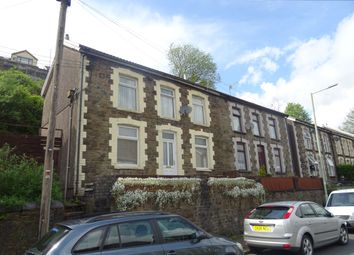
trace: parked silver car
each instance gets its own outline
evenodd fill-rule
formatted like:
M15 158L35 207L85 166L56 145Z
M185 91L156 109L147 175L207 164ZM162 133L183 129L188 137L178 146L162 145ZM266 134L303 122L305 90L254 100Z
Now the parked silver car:
M257 252L265 248L290 250L295 251L302 255L312 255L315 248L328 244L336 242L343 245L347 244L349 239L346 223L343 219L335 217L321 206L315 203L306 201L288 201L284 202L276 202L264 204L256 208L249 212L244 221L244 239L251 251Z
M157 212L132 212L130 213L118 213L108 214L80 220L76 220L60 223L53 227L44 237L25 253L25 255L64 255L68 254L107 255L183 255L187 254L194 255L244 255L241 244L220 237L216 237L204 231L179 215Z

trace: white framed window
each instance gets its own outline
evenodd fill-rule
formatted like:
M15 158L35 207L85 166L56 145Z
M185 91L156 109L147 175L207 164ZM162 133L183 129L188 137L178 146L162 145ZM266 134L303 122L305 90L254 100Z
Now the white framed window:
M175 156L175 134L172 132L167 131L163 131L162 133L163 145L163 163L164 167L166 167L171 168L175 166L175 161L176 163Z
M325 133L322 134L322 135L324 150L326 153L330 153L331 152L329 140L328 135Z
M137 111L137 81L136 79L121 75L119 78L119 89L118 96L119 94L118 103L118 107L122 109L129 110Z
M283 170L281 158L281 153L280 148L273 148L274 159L275 163L274 161L275 172L278 173L283 173Z
M303 133L304 140L304 144L306 149L312 149L312 144L310 132L308 130L304 130Z
M277 139L278 138L276 128L276 122L274 118L268 118L269 130L269 132L270 138L275 139Z
M175 92L173 89L165 87L160 87L161 103L161 116L164 117L174 119L175 117Z
M313 154L312 153L308 153L307 156L308 163L309 167L309 172L310 176L318 176L319 172L318 166L318 162L315 159Z
M192 98L192 102L193 108L192 113L193 111L193 119L192 119L194 123L199 124L205 125L205 105L204 98L197 96L193 95Z
M119 165L134 165L134 166L138 165L138 161L139 155L138 156L139 148L139 142L138 129L139 128L122 125L118 125L118 138L117 147L118 145L117 152L117 161Z
M335 172L335 168L334 163L331 158L330 156L326 156L327 168L328 166L328 172L329 176L334 177L336 176Z
M18 56L17 57L17 62L18 62L31 65L33 64L33 60L29 58Z
M246 144L243 142L237 142L236 145L236 157L237 161L236 162L237 170L242 171L247 171L248 168L247 163L246 148Z
M233 108L232 110L232 114L233 130L236 131L240 132L242 131L241 110L238 108Z
M253 126L252 124L252 129L253 135L258 136L260 136L260 127L259 118L259 114L255 113L252 113L251 117L253 118L251 119Z
M196 167L200 169L204 169L208 168L208 138L203 137L199 136L196 136L195 139L195 147L196 163Z

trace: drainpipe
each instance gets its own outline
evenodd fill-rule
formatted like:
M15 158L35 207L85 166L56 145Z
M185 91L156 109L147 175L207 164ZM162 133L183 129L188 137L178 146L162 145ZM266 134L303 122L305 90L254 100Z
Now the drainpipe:
M71 163L70 159L71 147L72 123L73 107L73 103L75 99L76 91L76 89L72 89L68 91L68 97L70 101L69 108L70 106L69 116L68 135L67 149L66 162L65 175L64 194L64 199L66 202L67 198L67 194L68 178L68 174L70 170Z
M81 60L81 78L80 76L81 83L80 81L79 102L78 113L79 117L78 120L77 137L76 146L77 144L76 155L76 161L75 188L75 195L78 195L79 181L80 158L80 146L81 132L82 112L82 102L83 98L82 94L83 90L83 86L84 80L83 82L84 76L84 71L85 65L84 63L85 57L86 56L82 55Z

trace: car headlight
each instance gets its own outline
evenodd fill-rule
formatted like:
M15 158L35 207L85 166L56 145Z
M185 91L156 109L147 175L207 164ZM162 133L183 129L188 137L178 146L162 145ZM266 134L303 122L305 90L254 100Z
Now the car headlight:
M237 242L236 241L236 245L243 253L243 248L241 244Z

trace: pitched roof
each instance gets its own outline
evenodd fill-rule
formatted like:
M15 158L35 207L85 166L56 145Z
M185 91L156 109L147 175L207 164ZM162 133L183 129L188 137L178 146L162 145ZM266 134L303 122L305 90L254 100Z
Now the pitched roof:
M10 55L17 55L17 54L25 52L32 56L34 59L38 60L35 56L28 51L27 50L23 50L21 51L15 52Z

